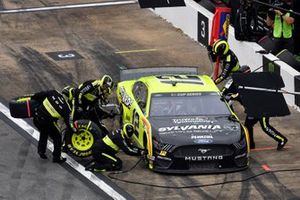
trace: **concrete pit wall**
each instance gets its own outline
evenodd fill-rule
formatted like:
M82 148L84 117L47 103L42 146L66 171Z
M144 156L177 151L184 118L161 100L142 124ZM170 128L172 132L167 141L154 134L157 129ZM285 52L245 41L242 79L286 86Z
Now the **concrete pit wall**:
M180 7L160 8L150 9L155 13L169 22L175 27L181 29L183 32L201 45L207 46L209 43L211 32L212 25L213 13L207 10L196 2L192 0L185 0L186 7ZM283 62L278 60L278 58L271 54L262 55L256 52L264 49L256 43L252 42L239 41L235 39L234 34L234 28L230 25L228 40L230 47L235 53L238 57L241 65L246 65L250 66L252 71L258 68L260 69L256 71L262 71L263 67L259 68L263 63L263 59L267 63L274 63L277 68L276 72L282 76L285 86L284 90L291 92L300 91L300 72L297 71L290 66ZM294 108L300 112L300 105L299 96L297 99L295 95L285 94L285 98L287 103Z

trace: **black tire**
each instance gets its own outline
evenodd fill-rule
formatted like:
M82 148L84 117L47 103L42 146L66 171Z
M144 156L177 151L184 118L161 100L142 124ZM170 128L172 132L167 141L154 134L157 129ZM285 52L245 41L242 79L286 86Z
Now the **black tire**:
M22 96L14 98L9 102L9 107L11 116L15 118L28 118L33 117L34 110L39 104L37 101L33 100L32 100L30 95L26 95L28 96Z
M99 140L104 137L103 133L95 123L89 120L78 120L76 122L78 126L79 133L74 133L70 132L65 134L65 148L66 148L68 152L77 157L81 157L82 158L91 156L92 152L92 148L95 142Z

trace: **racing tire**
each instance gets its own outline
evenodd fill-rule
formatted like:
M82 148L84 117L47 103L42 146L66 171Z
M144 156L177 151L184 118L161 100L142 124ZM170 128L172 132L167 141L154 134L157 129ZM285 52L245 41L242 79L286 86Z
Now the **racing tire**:
M33 100L32 100L30 95L26 95L28 96L20 96L12 99L9 103L9 108L11 116L15 118L28 118L33 117L34 112L35 108L40 104L37 101Z
M69 153L77 157L83 158L88 157L92 155L92 148L95 142L103 138L104 134L97 125L97 124L89 120L79 120L75 122L77 125L78 133L68 132L65 133L65 143L64 147L67 151Z

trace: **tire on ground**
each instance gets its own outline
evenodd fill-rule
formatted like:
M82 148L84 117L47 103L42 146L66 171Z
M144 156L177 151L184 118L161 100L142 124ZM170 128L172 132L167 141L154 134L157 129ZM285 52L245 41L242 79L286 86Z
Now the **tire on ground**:
M97 125L93 122L89 120L79 120L77 121L76 121L78 128L78 133L76 133L70 132L65 134L65 148L66 146L68 152L77 157L87 157L91 156L92 150L92 146L94 145L95 141L97 141L104 137L104 135Z
M9 102L9 108L11 116L15 118L28 118L33 117L34 109L40 104L37 102L38 101L32 100L30 95L26 95L28 96L22 96L14 98Z

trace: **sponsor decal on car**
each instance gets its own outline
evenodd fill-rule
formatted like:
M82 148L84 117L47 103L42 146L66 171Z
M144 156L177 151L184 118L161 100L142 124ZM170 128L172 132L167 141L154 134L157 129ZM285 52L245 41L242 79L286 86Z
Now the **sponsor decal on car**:
M232 131L236 131L239 130L239 126L238 125L226 124L223 126L224 129Z
M126 106L129 107L132 105L133 101L128 95L125 90L124 87L120 87L120 94L122 103Z
M220 130L222 129L220 125L214 125L208 124L210 125L205 124L203 125L192 125L180 126L176 126L162 127L158 129L159 132L176 131L180 131L197 130Z
M191 139L213 139L213 136L211 135L191 135Z
M197 139L193 141L194 143L199 144L209 144L213 143L213 140L211 139Z
M213 156L185 156L185 161L210 161L223 160L223 156L221 155L215 155Z
M199 117L193 117L191 118L183 118L173 119L173 122L176 124L184 124L199 123L205 123L212 124L217 120L212 120L205 118L201 117L203 118Z

